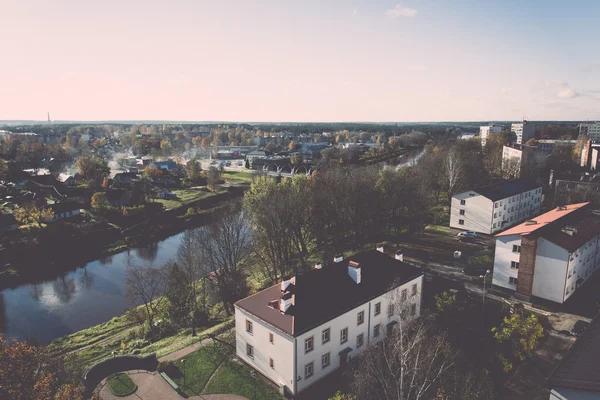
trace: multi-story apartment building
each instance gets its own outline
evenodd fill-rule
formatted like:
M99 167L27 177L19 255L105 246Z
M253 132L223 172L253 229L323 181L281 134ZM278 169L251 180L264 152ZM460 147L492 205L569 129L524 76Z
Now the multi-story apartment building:
M550 182L550 185L554 185L554 205L557 206L576 203L589 202L596 204L600 204L600 173L596 173L592 174L587 172L581 173L565 173L554 176L554 182Z
M511 123L511 132L512 138L516 143L521 144L526 144L529 139L535 138L535 124L524 119L522 123Z
M536 145L540 151L542 151L548 154L552 152L556 146L566 146L573 147L577 144L577 140L570 140L548 139L539 139Z
M563 304L593 273L600 265L599 247L600 223L600 215L591 210L588 202L559 207L496 235L496 244L493 275L493 285L526 297L537 297Z
M539 213L542 200L542 185L526 180L518 179L500 182L496 184L468 191L454 195L451 200L450 227L488 234L495 233L526 220Z
M373 250L354 255L346 259L336 258L334 263L282 282L237 302L235 308L237 356L282 388L284 392L295 395L331 373L344 364L372 342L378 340L391 331L403 318L414 318L420 314L423 274L421 270L400 261L401 256L392 257L380 251Z
M582 123L580 124L579 135L583 134L587 135L589 139L593 140L598 141L600 140L600 122L595 122L593 123Z
M507 146L503 146L502 163L502 167L503 175L507 178L519 178L525 176L524 171L528 171L535 175L533 172L542 161L543 153L535 146L531 146L511 143Z
M503 126L495 124L491 124L484 126L480 126L480 134L481 146L485 146L488 138L490 134L498 134L502 132L503 130Z

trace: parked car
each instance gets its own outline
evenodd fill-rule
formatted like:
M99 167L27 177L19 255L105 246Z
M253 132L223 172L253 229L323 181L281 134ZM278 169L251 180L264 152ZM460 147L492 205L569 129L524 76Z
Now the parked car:
M576 321L571 331L571 335L578 337L582 335L585 330L589 325L589 323L588 322L581 320L577 320L579 321Z
M242 161L238 161L237 164L239 166L243 166L243 162Z
M227 161L224 163L226 164L224 165L228 167L231 166L231 161Z
M464 231L466 232L461 232L456 235L460 238L461 237L470 237L475 238L477 237L477 233L472 231Z

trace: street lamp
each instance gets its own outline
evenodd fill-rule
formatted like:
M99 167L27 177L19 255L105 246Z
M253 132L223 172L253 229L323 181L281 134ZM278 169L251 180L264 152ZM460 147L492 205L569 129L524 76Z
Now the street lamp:
M485 289L486 279L488 274L490 273L490 270L486 270L486 272L484 275L480 275L480 278L483 278L483 286L482 305L482 324L483 324L485 313L485 296L486 298Z
M182 359L181 361L183 365L183 385L184 389L186 385L186 372L185 374L186 366L186 359Z

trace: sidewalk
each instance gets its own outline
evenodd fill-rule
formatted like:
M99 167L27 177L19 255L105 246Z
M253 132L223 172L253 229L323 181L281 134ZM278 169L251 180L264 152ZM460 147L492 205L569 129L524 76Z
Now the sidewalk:
M179 350L162 357L158 358L159 362L169 361L173 361L185 356L196 351L205 346L213 342L213 338L207 338L200 341L196 342L191 345Z

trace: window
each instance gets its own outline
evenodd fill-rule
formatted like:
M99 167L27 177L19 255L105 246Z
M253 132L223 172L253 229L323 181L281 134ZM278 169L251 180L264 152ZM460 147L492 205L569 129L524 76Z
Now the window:
M458 225L464 225L464 220L463 219L459 219L458 223L460 224Z
M248 320L246 320L246 332L252 335L253 333L253 325L252 321Z
M394 304L389 304L388 307L388 317L391 317L394 313Z
M379 302L375 304L374 313L375 316L379 315L381 311L381 303Z
M247 356L253 359L254 359L254 355L253 346L249 344L247 344Z
M312 362L310 363L305 365L304 370L305 379L306 378L310 378L312 375L313 377L314 367L314 363Z
M520 245L513 245L512 252L515 253L520 253L521 247Z
M401 300L404 301L407 299L407 289L403 289L401 293Z
M322 344L324 344L330 341L330 328L328 328L322 331Z
M374 337L378 337L380 333L380 324L378 324L374 326L373 331L373 335Z
M496 228L496 225L498 224L494 223L493 226L493 228Z
M306 339L305 340L305 354L313 350L314 348L314 336L313 338L312 336Z
M460 200L460 205L465 205L466 204L466 200Z
M509 284L513 284L516 285L517 283L517 278L515 277L509 277Z
M511 261L511 268L516 269L520 268L519 267L519 262Z
M412 286L412 290L411 295L413 296L417 295L417 284L413 284Z
M364 342L364 334L360 333L362 334L357 335L356 342L356 347L359 348L363 346Z
M348 339L348 328L343 328L340 332L340 344L346 343Z
M416 304L411 304L410 313L411 316L414 316L416 313Z
M274 337L273 333L269 333L269 342L272 344L274 344Z
M362 325L360 324L364 323L364 311L360 311L357 315L357 325Z
M495 203L494 207L497 208L498 208L498 203Z
M271 369L274 369L274 361L271 357L269 360L269 364Z
M497 218L497 213L494 213L494 214L493 218Z
M465 210L461 209L460 211L459 209L459 214L461 215L465 215Z
M322 368L325 368L329 366L330 364L330 354L329 352L325 354L321 357Z

